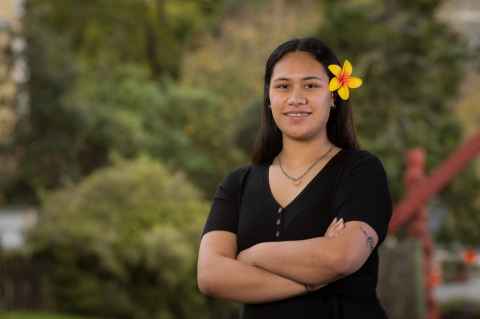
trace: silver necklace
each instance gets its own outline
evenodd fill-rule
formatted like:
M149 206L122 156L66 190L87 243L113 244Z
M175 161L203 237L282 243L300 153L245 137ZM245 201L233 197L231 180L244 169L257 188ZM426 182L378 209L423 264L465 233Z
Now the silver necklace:
M277 156L280 168L283 174L289 179L297 186L301 183L302 179L317 163L328 155L333 148L333 146L331 146L329 150L323 154L320 158L316 159L307 169L305 172L298 177L294 177L289 175L284 169L282 166L281 161L279 156Z

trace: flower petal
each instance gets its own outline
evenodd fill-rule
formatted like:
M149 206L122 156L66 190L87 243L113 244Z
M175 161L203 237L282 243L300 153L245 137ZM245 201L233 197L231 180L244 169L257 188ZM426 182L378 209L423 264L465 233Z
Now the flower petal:
M343 87L342 85L338 91L339 96L344 100L348 100L349 96L349 90L348 86L344 85Z
M338 89L341 85L338 79L338 78L335 77L331 79L329 83L329 90L332 92Z
M351 64L348 60L345 60L343 66L343 71L345 75L350 76L352 73L353 68Z
M361 78L357 77L355 77L352 76L348 79L348 83L347 84L349 88L357 88L361 86L363 82Z
M333 64L332 64L328 66L328 69L337 77L339 76L342 70L342 69L339 65Z

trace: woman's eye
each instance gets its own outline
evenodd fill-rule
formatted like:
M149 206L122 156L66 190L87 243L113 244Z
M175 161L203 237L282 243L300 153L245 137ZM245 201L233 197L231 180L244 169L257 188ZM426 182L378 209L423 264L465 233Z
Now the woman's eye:
M308 83L310 84L306 84L305 87L308 88L319 88L320 86L319 84L313 83Z
M282 89L287 89L288 87L288 85L286 84L278 84L280 85L276 85L275 88Z

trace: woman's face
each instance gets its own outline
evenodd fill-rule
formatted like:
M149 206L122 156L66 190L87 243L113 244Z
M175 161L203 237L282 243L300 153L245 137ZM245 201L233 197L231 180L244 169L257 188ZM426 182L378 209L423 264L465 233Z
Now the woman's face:
M309 140L318 136L324 130L326 134L326 125L333 100L332 94L328 88L329 79L324 67L309 53L300 51L296 51L287 54L278 61L274 67L269 88L269 95L273 117L277 125L282 132L284 137L300 140Z

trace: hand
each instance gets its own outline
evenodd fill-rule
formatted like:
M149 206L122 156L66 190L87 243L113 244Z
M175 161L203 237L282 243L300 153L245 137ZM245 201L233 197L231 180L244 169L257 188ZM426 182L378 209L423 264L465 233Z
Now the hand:
M328 238L333 238L339 235L345 227L345 225L342 218L338 220L336 216L329 226L324 236Z

